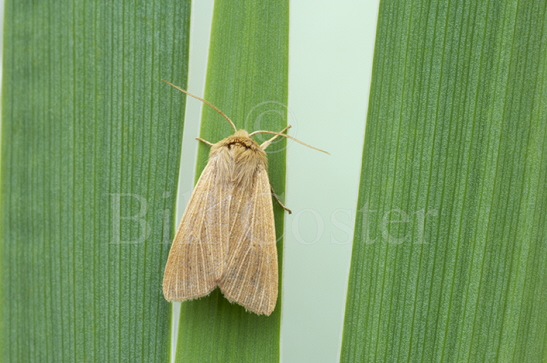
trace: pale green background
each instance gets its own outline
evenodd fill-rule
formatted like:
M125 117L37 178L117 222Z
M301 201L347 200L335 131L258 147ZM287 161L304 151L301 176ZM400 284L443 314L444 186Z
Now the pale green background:
M307 363L338 362L342 331L355 211L356 207L372 61L378 6L378 0L325 2L294 0L290 6L289 123L294 126L289 133L305 142L331 152L329 156L289 141L287 152L287 166L286 205L293 210L293 215L286 215L283 272L283 301L281 343L281 360L285 363ZM213 4L213 0L201 0L192 2L190 66L188 90L197 95L203 95ZM179 220L193 188L197 142L202 103L189 99L185 122L177 214ZM174 333L177 329L179 304L175 302Z

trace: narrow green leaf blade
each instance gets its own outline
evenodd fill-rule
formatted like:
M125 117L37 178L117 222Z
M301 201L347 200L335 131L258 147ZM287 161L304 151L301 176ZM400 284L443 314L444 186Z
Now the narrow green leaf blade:
M260 130L281 131L287 122L288 54L288 1L265 2L247 0L243 2L215 1L205 98L229 116L238 127L251 131ZM177 356L177 362L279 362L280 320L281 301L279 296L275 311L270 317L260 316L245 311L243 307L231 304L216 290L209 297L182 303ZM200 137L214 143L234 133L226 120L208 107L204 107ZM270 182L278 194L283 194L285 182L285 141L281 140L268 148ZM206 145L200 145L198 160L198 177L205 165L209 149ZM277 235L281 238L283 227L283 211L274 204ZM254 138L259 142L266 140L268 136L258 135ZM279 263L282 256L282 244L278 241Z
M157 3L142 1L11 1L6 1L3 73L1 196L0 361L5 362L165 362L168 357L170 307L161 296L161 273L170 242L178 173L184 104L160 79L164 77L182 85L186 82L188 50L189 1L164 1Z
M418 1L383 1L380 10L374 69L366 138L341 358L341 362L538 362L545 361L547 325L547 213L547 149L544 144L547 137L547 7L544 1L513 2L480 0L472 2Z

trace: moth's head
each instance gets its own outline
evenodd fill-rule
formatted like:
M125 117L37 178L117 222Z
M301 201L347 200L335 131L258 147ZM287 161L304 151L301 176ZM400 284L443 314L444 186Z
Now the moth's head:
M213 145L211 149L210 155L215 154L219 149L225 148L238 155L242 153L251 152L257 152L263 153L263 151L258 143L250 137L250 134L246 130L240 129L235 132L235 133Z
M235 132L233 136L236 137L244 137L249 138L249 134L246 130L240 129Z
M245 130L241 129L235 132L235 133L222 141L225 141L225 145L238 145L251 150L257 151L262 151L261 147L255 140L251 138L249 133Z

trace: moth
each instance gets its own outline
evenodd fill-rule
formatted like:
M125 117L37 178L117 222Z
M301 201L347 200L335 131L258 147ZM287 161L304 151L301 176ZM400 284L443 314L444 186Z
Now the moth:
M272 196L290 213L275 196L269 182L265 149L279 136L290 138L306 146L317 149L283 133L289 126L280 132L264 131L247 132L236 128L232 120L209 102L163 80L180 91L205 103L224 117L234 129L234 134L216 143L197 138L211 147L208 162L195 187L182 218L171 247L165 269L163 283L163 291L166 301L184 301L206 296L218 286L227 300L242 306L247 310L260 315L270 315L275 308L278 294L278 265ZM276 135L260 145L250 137L259 133L266 133Z

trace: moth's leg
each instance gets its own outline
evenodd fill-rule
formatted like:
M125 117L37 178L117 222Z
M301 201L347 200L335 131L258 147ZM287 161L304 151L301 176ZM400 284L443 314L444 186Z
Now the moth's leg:
M201 138L197 137L196 138L197 140L202 142L210 146L213 146L214 144L207 141Z
M270 185L271 192L273 197L282 208L286 210L289 214L292 214L292 211L288 208L282 203L281 202L278 198L272 186Z
M260 146L263 150L267 148L271 143L272 141L276 139L279 135L275 135L275 136L261 144ZM293 126L290 125L286 127L281 131L279 132L282 133L284 132Z
M289 125L288 126L284 128L284 129L279 132L280 133L282 134L283 133L287 130L293 126ZM275 135L274 138L278 136L279 135Z

